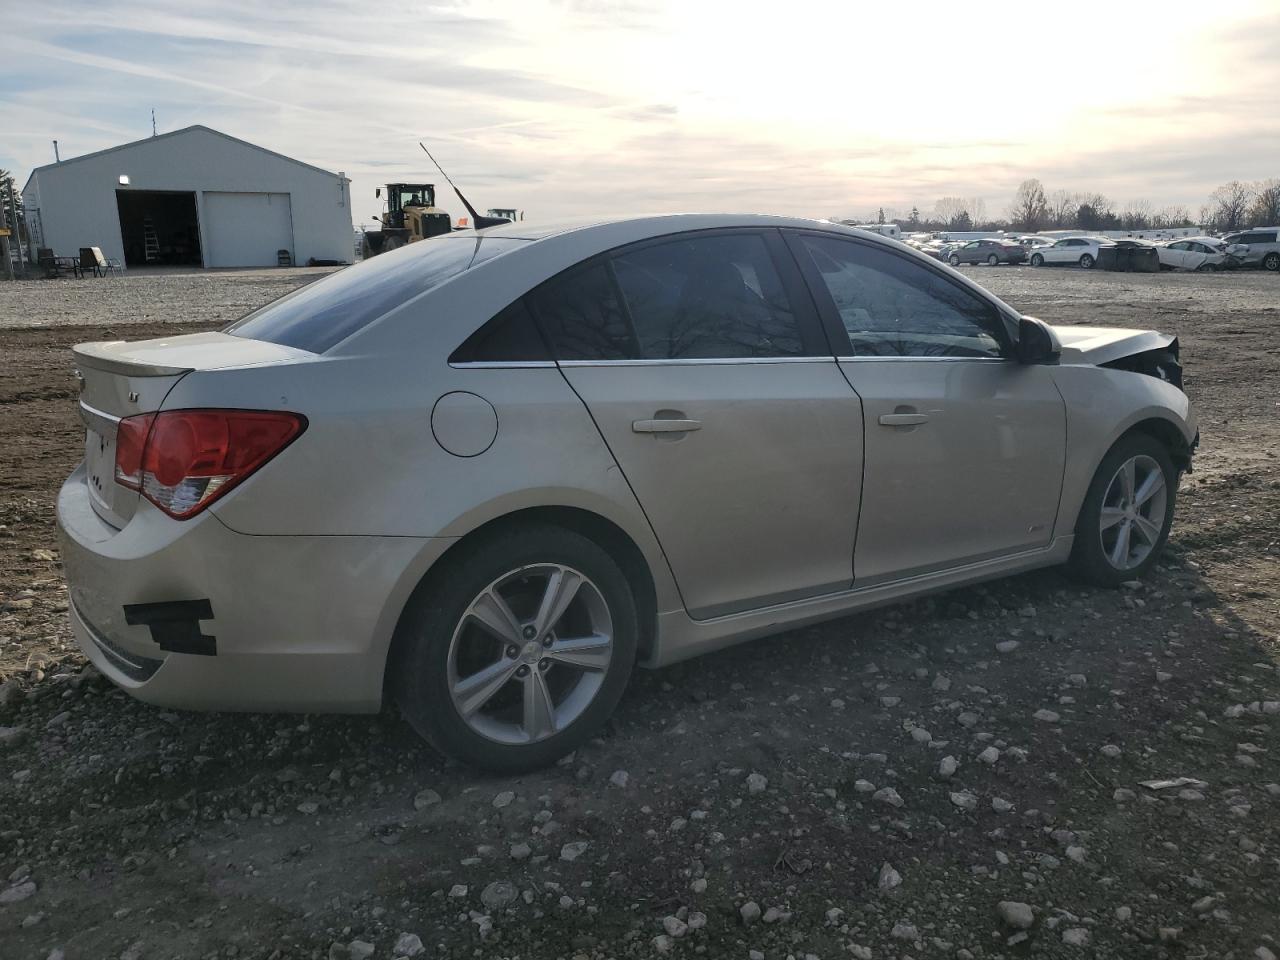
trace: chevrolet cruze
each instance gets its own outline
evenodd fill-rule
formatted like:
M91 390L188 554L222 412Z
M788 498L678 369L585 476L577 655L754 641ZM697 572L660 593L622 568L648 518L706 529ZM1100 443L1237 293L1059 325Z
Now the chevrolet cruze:
M655 666L898 599L1058 563L1091 582L1110 586L1142 576L1159 557L1198 435L1172 336L1074 325L1054 328L1017 312L956 272L892 240L823 222L755 216L688 215L630 219L561 228L515 224L420 241L307 285L216 333L76 346L86 458L60 490L58 513L74 631L87 656L111 681L149 703L200 709L376 712L389 700L440 750L476 766L515 772L552 762L595 733L619 701L634 665Z

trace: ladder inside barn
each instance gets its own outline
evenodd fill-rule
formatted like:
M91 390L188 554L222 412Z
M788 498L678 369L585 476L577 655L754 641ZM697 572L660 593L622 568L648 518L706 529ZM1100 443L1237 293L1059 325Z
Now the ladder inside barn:
M156 262L159 258L159 250L158 239L152 219L148 217L143 220L145 261L148 263Z

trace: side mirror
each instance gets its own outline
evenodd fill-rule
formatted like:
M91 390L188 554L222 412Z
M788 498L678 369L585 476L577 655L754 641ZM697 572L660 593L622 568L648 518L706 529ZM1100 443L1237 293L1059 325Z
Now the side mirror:
M1016 358L1021 364L1056 364L1060 358L1061 346L1051 329L1040 320L1025 316L1020 318L1018 336L1015 352Z
M381 188L375 188L375 197L380 199L381 195Z

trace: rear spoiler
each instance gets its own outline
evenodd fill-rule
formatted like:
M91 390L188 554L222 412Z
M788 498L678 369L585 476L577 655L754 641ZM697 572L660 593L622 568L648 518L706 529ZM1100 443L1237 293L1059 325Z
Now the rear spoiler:
M132 343L125 341L105 341L78 344L72 347L72 353L80 366L105 372L134 377L151 377L174 376L191 372L195 367L182 367L152 362L145 359L146 343Z

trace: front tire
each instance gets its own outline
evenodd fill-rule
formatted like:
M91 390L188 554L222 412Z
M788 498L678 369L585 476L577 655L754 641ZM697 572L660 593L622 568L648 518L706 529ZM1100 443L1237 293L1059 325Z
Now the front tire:
M1167 541L1173 516L1179 474L1165 445L1145 433L1131 433L1121 438L1104 457L1092 481L1075 526L1075 538L1067 569L1078 579L1101 586L1115 587L1127 581L1141 579L1155 563Z
M1092 255L1085 253L1079 259L1079 266L1084 269L1091 269L1094 265L1094 259Z
M1263 268L1270 271L1280 271L1280 252L1271 252L1266 255L1262 261Z
M951 266L956 267L960 265L961 261L958 255L952 254L949 258L949 262Z
M1218 267L1212 263L1203 263L1197 268L1197 272L1208 273L1217 273Z
M988 256L987 261L986 261L988 265L993 267L998 265L1000 261L998 255L992 254Z
M1030 261L1031 266L1036 267L1040 267L1044 265L1044 258L1041 254L1037 253L1031 256Z
M620 700L634 664L639 628L636 604L626 576L606 551L579 533L541 523L479 540L418 590L398 626L392 685L402 713L416 731L443 753L474 767L505 774L523 773L548 765L574 750L599 731Z

